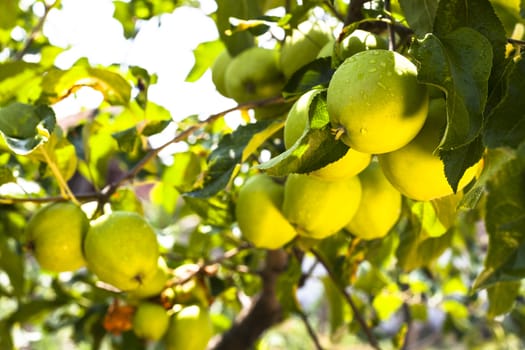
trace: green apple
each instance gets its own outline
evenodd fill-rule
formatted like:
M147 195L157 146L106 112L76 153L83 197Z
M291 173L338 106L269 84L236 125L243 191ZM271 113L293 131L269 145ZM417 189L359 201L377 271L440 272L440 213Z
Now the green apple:
M297 28L293 29L291 35L287 36L281 48L280 60L282 69L287 78L291 77L298 69L316 59L317 55L324 46L334 38L331 29L323 22L318 22L306 21L299 24Z
M144 283L135 289L128 292L128 297L131 299L143 299L152 297L160 294L164 289L170 277L169 269L164 258L160 257L159 256L157 269L154 275L150 278L144 281Z
M454 191L448 182L443 161L436 152L447 124L447 117L446 102L444 98L431 99L427 120L422 129L412 141L398 150L378 156L379 162L386 177L395 188L405 196L414 200L427 201L451 195ZM482 168L484 161L480 161L467 169L460 180L457 190L461 190L473 180Z
M117 211L105 215L93 221L84 241L84 251L88 268L101 280L123 291L128 291L138 288L157 273L159 252L157 238L155 232L142 216L134 212Z
M336 53L341 60L343 60L359 52L374 49L388 49L388 43L384 38L380 36L364 30L357 29L349 35L344 38L337 47Z
M236 218L243 237L257 247L271 249L276 249L282 247L296 236L296 232L293 227L283 215L281 208L284 190L282 185L277 183L268 175L261 173L249 177L240 189L235 208Z
M361 185L357 176L336 180L328 180L305 174L289 174L286 180L283 207L283 212L285 216L295 227L299 235L317 239L322 239L338 232L351 220L357 210L361 196Z
M379 49L374 49L357 53L346 59L336 70L329 84L327 92L327 108L331 124L337 137L350 147L363 153L380 154L394 151L406 145L416 136L423 126L427 116L428 106L428 94L426 85L420 84L417 79L417 68L409 59L397 52Z
M279 66L279 54L277 51L260 47L253 47L245 50L236 56L232 58L225 71L225 88L228 96L229 96L239 103L243 103L261 100L273 97L280 96L284 82L284 78Z
M162 338L168 329L169 323L169 317L167 311L164 307L158 304L150 302L141 302L138 306L133 316L132 325L133 332L140 338L151 340L158 340Z
M292 147L307 129L309 121L309 113L310 105L313 99L321 90L310 90L299 98L294 104L290 110L287 117L284 128L284 143L286 148ZM358 152L350 148L344 156L334 162L330 163L322 168L315 170L309 174L327 179L338 179L351 177L357 174L367 167L370 162L371 158L370 154Z
M73 271L86 265L82 250L83 239L89 227L89 222L87 217L80 207L71 202L56 202L58 203L49 204L39 209L30 219L27 225L26 230L28 245L41 268L54 272Z
M221 52L212 65L211 70L212 80L218 92L224 96L229 97L227 93L225 80L225 76L226 70L230 63L232 59L227 49L223 49L225 50Z
M213 335L214 331L209 312L207 308L196 305L191 305L183 308L172 316L170 322L166 335L166 350L205 350L209 341Z
M397 221L401 213L402 205L402 196L400 192L392 186L383 173L378 161L374 161L362 172L358 175L361 183L362 189L361 201L357 210L352 220L344 227L355 236L367 240L381 238L387 235Z

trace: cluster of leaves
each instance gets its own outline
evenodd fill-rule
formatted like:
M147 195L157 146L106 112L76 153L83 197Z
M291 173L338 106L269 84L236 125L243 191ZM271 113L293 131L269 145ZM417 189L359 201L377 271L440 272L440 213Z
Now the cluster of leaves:
M229 111L220 111L204 120L194 115L174 124L169 111L148 99L148 88L157 78L140 67L99 67L82 58L68 69L58 69L53 62L64 49L52 46L40 30L47 14L61 4L38 1L23 12L16 0L0 3L0 115L0 303L7 306L0 311L0 349L12 349L14 330L31 326L51 335L69 327L77 344L88 343L95 348L108 341L115 349L139 349L144 346L130 331L113 337L102 326L108 308L120 294L96 286L94 277L82 270L67 276L42 273L24 249L24 224L39 204L66 198L93 205L94 216L107 204L114 208L141 212L155 226L164 245L163 254L171 268L190 261L214 268L212 273L203 268L206 285L221 314L214 315L216 329L227 330L243 306L241 295L254 296L268 287L260 272L266 252L247 246L235 232L234 206L237 189L235 179L261 170L277 176L314 170L342 156L347 149L330 134L322 97L315 100L309 131L301 140L303 148L300 155L293 147L284 153L281 137L282 119L245 123L233 131L221 117ZM299 316L318 348L320 344L311 320L329 326L330 342L353 341L352 334L378 348L380 343L400 348L413 339L418 323L432 333L452 334L453 340L471 344L501 340L500 326L508 340L523 329L525 306L520 297L525 249L525 176L525 95L525 65L518 38L512 38L515 23L525 23L525 1L479 0L319 1L284 1L285 16L272 16L265 11L272 1L217 0L217 11L211 15L220 34L217 40L200 44L195 50L195 63L186 80L199 80L225 46L232 55L254 45L274 28L293 29L315 9L322 10L325 20L336 19L349 32L358 27L396 32L398 49L418 63L420 81L436 88L447 97L448 124L438 150L451 186L456 187L465 169L484 157L484 172L463 194L426 203L404 199L402 217L387 238L366 242L355 239L347 232L340 232L305 250L301 245L287 247L287 266L273 282L283 317ZM137 33L139 23L184 6L199 6L196 1L115 1L115 18L120 21L130 41ZM284 87L283 96L292 100L310 88L327 86L336 66L329 58L315 60L295 73ZM57 121L52 106L83 88L98 90L105 99L98 109ZM297 292L311 280L320 281L326 297L319 307L328 309L329 319L314 316L317 309L300 304ZM168 146L183 140L188 150L172 154L169 162L157 156ZM149 137L163 133L167 142L156 148L150 147ZM303 269L309 261L323 268L323 277L316 276L314 268ZM21 40L12 39L15 26L26 34ZM261 164L261 153L268 151L272 159ZM257 105L256 101L233 109L245 110ZM42 16L35 16L35 8L44 9Z

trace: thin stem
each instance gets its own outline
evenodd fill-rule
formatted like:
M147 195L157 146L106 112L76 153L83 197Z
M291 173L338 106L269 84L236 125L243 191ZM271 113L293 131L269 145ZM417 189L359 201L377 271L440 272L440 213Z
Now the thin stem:
M248 244L243 244L239 246L231 249L227 251L221 256L217 257L217 258L210 261L198 264L198 268L187 274L184 278L170 281L170 286L177 285L182 285L191 280L195 276L205 271L206 271L207 267L210 267L232 258L241 252L252 247Z
M274 98L241 104L215 114L213 114L203 121L191 126L184 130L173 138L157 148L151 150L133 167L129 171L122 175L119 179L103 188L101 192L107 199L125 182L135 177L146 164L154 158L164 149L171 144L185 140L190 135L204 126L213 122L227 114L236 110L253 108L265 105L283 103L287 101L283 97L279 96Z
M16 60L21 60L25 54L26 54L36 38L41 32L48 15L53 8L58 4L60 0L57 0L49 5L44 2L44 13L40 18L37 23L32 29L25 42L22 48L16 54L14 58Z
M342 22L344 22L345 18L344 15L339 12L332 3L332 2L328 0L324 0L323 3L330 11L334 16Z
M395 33L392 25L389 20L389 22L387 22L387 26L388 34L389 38L388 47L390 51L394 51L396 49L395 40ZM391 1L389 0L385 0L384 7L385 11L388 15L388 17L392 22L393 20L390 14L391 12Z
M316 258L323 266L327 272L329 276L334 282L340 292L344 298L351 308L354 316L361 328L364 332L367 338L369 343L373 348L377 350L381 350L377 340L361 314L358 309L356 305L350 295L346 292L345 288L338 283L338 279L334 272L330 268L324 259L318 251L314 249L310 249L312 253Z
M297 311L305 326L310 337L314 343L316 349L319 350L323 350L323 348L317 335L309 320L307 315L305 314L303 310L300 309Z
M60 190L63 197L69 199L77 205L81 205L71 190L56 164L50 157L45 147L40 147L40 151L44 158L47 164L54 175L59 185Z
M512 38L507 38L507 42L513 44L519 45L521 46L525 46L525 40L521 40Z

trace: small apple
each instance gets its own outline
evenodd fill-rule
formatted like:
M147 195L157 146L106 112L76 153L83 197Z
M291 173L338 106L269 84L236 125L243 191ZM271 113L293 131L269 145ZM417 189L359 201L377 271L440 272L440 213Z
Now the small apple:
M317 55L324 46L334 38L331 29L323 22L318 22L306 21L299 24L297 28L293 29L291 35L287 36L281 48L280 63L285 76L289 79L298 69L316 59Z
M167 312L161 305L150 302L141 302L138 306L133 317L132 326L133 331L138 337L151 340L157 340L161 339L168 329L169 323L169 317Z
M283 207L283 214L296 229L299 235L317 239L322 239L338 232L351 220L357 210L361 197L361 185L358 176L336 180L328 180L305 174L289 174L286 180Z
M290 224L281 211L281 207L283 200L284 189L282 185L277 183L267 174L261 173L249 177L240 189L235 209L236 216L239 228L241 230L243 237L257 247L271 249L276 249L282 247L296 236L296 232L293 226Z
M28 246L41 268L55 272L73 271L86 265L82 250L82 243L85 235L89 227L89 222L85 214L80 207L71 202L57 202L43 207L34 214L29 221L26 230L28 242Z
M213 326L208 309L197 305L191 305L183 308L172 316L170 322L166 335L166 350L205 350L209 341L213 334Z
M93 221L84 241L84 251L88 268L102 281L110 284L123 291L128 291L138 288L157 273L157 262L159 255L159 248L155 232L142 216L134 212L117 211L105 215Z
M239 103L251 102L279 96L284 84L284 78L279 66L279 52L274 50L260 47L253 47L245 50L233 58L226 68L225 75L225 88L228 96L229 96Z
M169 269L163 257L159 257L158 261L158 265L156 273L150 278L144 281L144 283L135 289L128 292L128 297L133 300L149 298L160 294L166 286L168 280L170 276Z
M225 76L226 70L232 59L232 58L227 49L224 49L218 56L214 62L211 68L212 81L216 88L219 93L226 97L229 97L226 89Z

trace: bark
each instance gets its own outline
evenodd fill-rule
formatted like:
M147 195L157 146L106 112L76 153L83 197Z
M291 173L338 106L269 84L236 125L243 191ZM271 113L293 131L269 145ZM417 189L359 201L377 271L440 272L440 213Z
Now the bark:
M253 348L254 344L265 331L282 320L282 308L276 296L276 282L278 277L286 268L288 260L287 253L283 250L272 250L267 253L265 266L261 274L263 284L261 293L253 300L250 308L241 313L230 329L224 333L212 339L208 346L208 350L244 350Z

